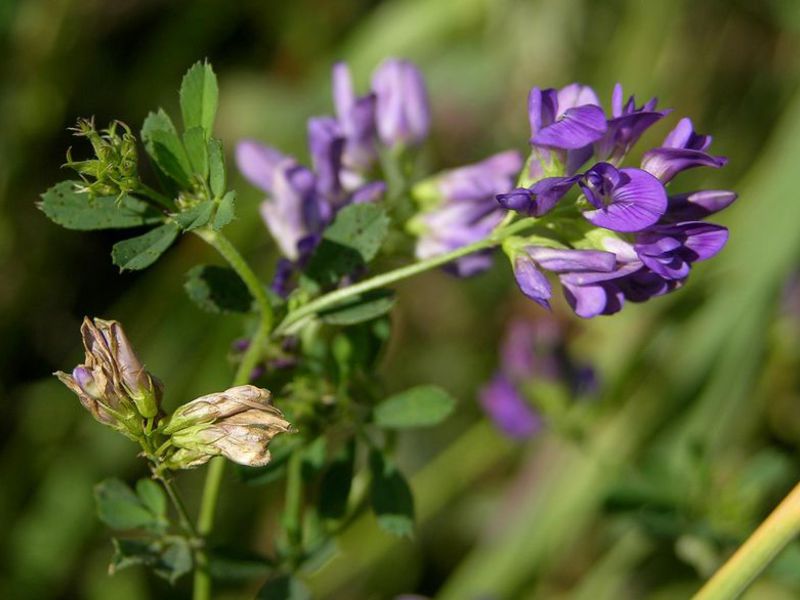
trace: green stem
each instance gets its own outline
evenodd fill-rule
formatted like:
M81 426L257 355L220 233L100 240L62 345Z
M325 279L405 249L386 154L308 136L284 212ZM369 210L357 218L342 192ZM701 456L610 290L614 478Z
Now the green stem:
M448 253L443 254L384 273L355 284L328 293L308 303L289 313L279 325L274 329L274 335L283 335L291 333L297 329L302 322L323 310L354 296L377 289L445 264L472 253L497 246L508 237L521 230L535 225L530 218L499 228L489 237L469 245L464 246Z
M153 201L161 207L169 211L174 211L175 207L172 199L147 185L140 182L136 192L144 196Z
M235 247L221 233L208 229L199 229L194 231L198 236L216 249L226 260L243 281L257 304L260 315L258 328L239 365L232 384L234 387L248 383L250 374L261 358L264 346L268 339L273 324L273 313L271 305L261 282ZM215 457L210 461L205 480L197 524L197 534L203 538L208 536L213 528L214 519L226 463L224 457ZM208 557L203 550L197 552L197 565L195 570L193 600L209 600L211 596L211 579L208 569Z
M712 577L694 597L694 600L730 600L739 596L771 562L787 544L791 542L800 532L800 482L734 554Z
M171 481L167 476L159 474L156 476L163 486L175 509L178 516L181 527L193 538L199 538L198 534L188 515L185 505Z

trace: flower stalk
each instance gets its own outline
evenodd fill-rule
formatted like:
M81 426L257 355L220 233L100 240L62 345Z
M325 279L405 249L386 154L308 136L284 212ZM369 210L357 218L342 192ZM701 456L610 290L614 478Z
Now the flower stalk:
M694 600L728 600L738 597L788 544L800 533L800 483L798 483L769 516L722 567L710 579L694 597Z

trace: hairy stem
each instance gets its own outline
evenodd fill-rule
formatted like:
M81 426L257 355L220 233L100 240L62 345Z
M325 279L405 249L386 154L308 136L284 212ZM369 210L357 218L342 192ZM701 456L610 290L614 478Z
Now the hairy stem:
M366 292L374 290L448 263L454 260L481 250L491 248L501 244L503 240L524 228L530 227L534 224L529 218L497 229L492 235L487 238L447 253L414 263L376 276L357 283L328 293L308 303L289 313L275 329L274 335L284 335L293 332L307 319L323 310L331 307L345 300Z
M800 482L795 487L735 553L712 577L695 596L693 600L730 600L739 596L771 562L787 544L791 542L800 532Z
M198 236L216 249L226 260L243 281L257 304L260 315L258 328L240 363L233 380L232 386L248 384L250 374L260 359L271 330L273 321L273 313L271 305L261 282L241 255L228 239L218 232L205 228L194 231ZM225 468L225 458L216 456L210 461L205 480L197 526L197 534L203 538L209 535L213 528L214 519ZM197 553L197 564L194 577L193 600L211 600L211 579L208 569L208 558L203 550Z

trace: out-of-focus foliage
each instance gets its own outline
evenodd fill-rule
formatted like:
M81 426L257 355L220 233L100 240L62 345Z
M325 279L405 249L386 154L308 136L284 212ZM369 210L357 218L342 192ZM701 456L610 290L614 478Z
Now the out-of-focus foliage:
M177 598L187 593L132 568L107 577L110 545L94 515L93 484L114 474L131 482L142 476L126 441L99 427L49 374L80 357L75 333L84 313L122 319L147 365L164 376L170 407L225 384L229 379L228 344L242 331L239 316L203 313L187 299L181 284L189 266L218 259L188 235L149 272L119 274L108 258L109 247L129 233L78 234L52 226L34 206L40 192L65 176L59 169L75 117L94 115L100 124L117 117L136 127L154 105L178 115L175 83L193 62L208 56L220 77L218 132L229 150L240 136L256 137L303 157L305 118L329 106L328 68L337 58L349 60L361 85L381 58L396 54L418 61L430 82L434 107L434 139L426 158L434 166L455 166L514 145L525 151L527 89L584 81L608 98L616 80L643 99L656 95L715 137L715 150L732 160L724 172L696 173L687 185L736 189L742 198L722 219L733 231L728 249L683 291L590 323L576 323L559 304L555 311L571 321L572 349L599 369L603 394L597 419L579 436L563 436L556 425L522 446L506 443L481 417L474 397L497 363L496 348L505 322L516 313L541 314L518 296L505 265L464 283L434 272L402 284L392 317L396 340L379 364L390 392L429 382L443 386L458 399L456 414L445 426L400 433L400 459L413 487L418 533L404 542L381 533L372 518L356 521L340 540L340 556L320 566L307 583L319 598L384 598L406 591L459 600L482 590L501 598L674 598L688 595L750 531L800 476L800 287L797 283L800 211L795 182L800 153L800 4L793 0L607 0L371 0L279 2L4 0L0 5L0 455L0 598ZM248 538L253 548L271 549L280 489L247 486L230 473L214 541L222 549ZM238 181L237 219L228 228L266 279L275 253L256 212L257 194ZM750 593L753 598L790 598L800 594L800 546L790 547ZM229 598L245 597L234 573L219 562ZM187 497L197 497L200 478L186 480Z

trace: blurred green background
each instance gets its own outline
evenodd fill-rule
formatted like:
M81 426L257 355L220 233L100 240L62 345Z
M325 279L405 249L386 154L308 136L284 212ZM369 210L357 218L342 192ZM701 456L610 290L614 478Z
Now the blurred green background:
M794 281L800 244L800 92L800 3L795 0L298 0L294 2L185 0L1 0L0 5L0 562L0 598L187 598L187 581L173 588L136 568L108 578L109 534L93 515L92 484L113 474L131 480L144 474L130 443L92 421L50 373L80 360L78 326L84 314L121 320L150 369L164 379L172 405L228 385L228 346L244 327L238 316L212 317L190 305L181 287L183 273L199 261L219 262L210 251L188 236L147 272L119 275L108 257L117 233L76 233L53 226L34 207L38 194L67 175L59 168L71 140L66 130L78 116L95 116L100 125L118 117L137 130L147 112L160 105L175 111L181 75L196 59L209 58L221 79L219 133L229 151L240 136L256 137L305 158L305 118L330 111L329 69L334 60L348 59L363 90L373 67L388 55L416 60L429 80L435 117L429 160L437 168L460 164L512 146L524 150L528 134L524 100L529 86L557 87L576 80L591 84L606 99L617 80L642 101L654 95L715 137L715 152L731 158L726 170L687 174L679 185L736 189L741 200L720 219L732 229L731 243L718 259L698 267L687 289L608 318L579 323L559 304L575 354L597 366L604 392L586 438L572 441L552 427L527 444L509 444L480 417L475 391L491 374L504 325L512 315L541 316L517 293L503 260L491 272L465 282L434 272L404 283L393 320L394 340L381 368L389 391L424 382L442 383L460 399L459 415L446 426L403 437L399 456L416 492L419 530L414 540L398 542L379 531L371 517L362 518L340 539L341 555L308 578L317 598L391 598L404 591L445 598L687 598L800 477L800 284ZM247 487L228 472L214 543L270 550L276 524L280 487ZM239 218L229 232L267 279L276 254L255 210L260 196L239 180ZM749 593L752 598L800 598L800 546L790 547ZM250 598L258 582L221 586L219 598ZM202 473L191 473L179 482L188 497L196 499ZM641 145L660 140L669 127L661 124Z

